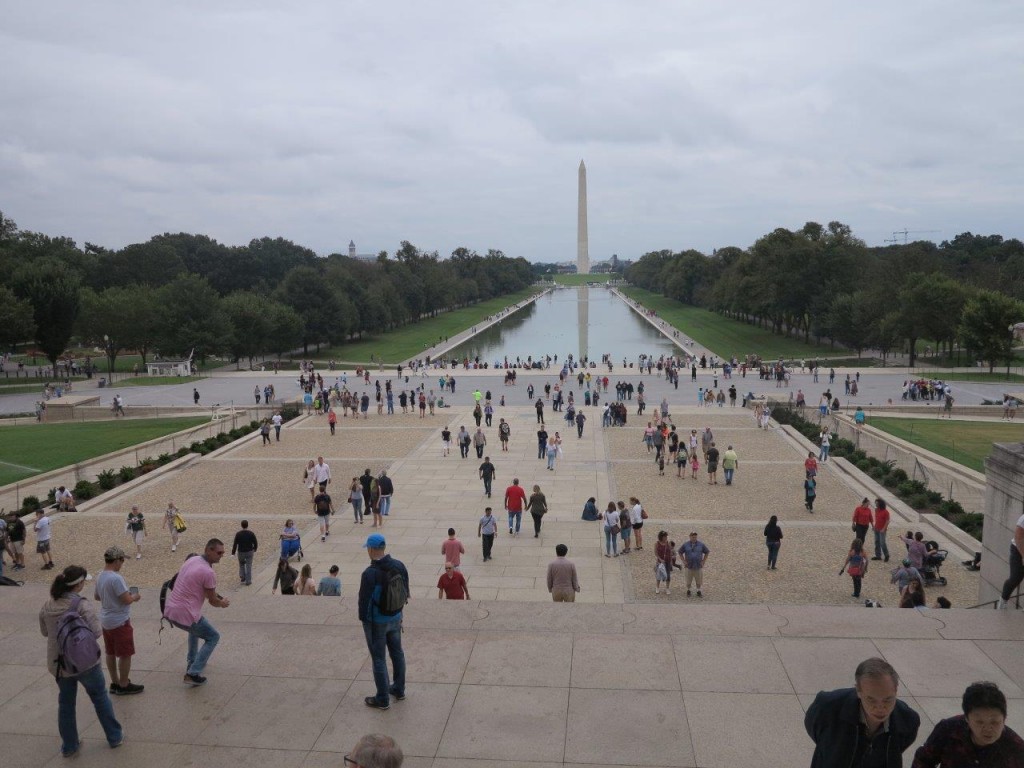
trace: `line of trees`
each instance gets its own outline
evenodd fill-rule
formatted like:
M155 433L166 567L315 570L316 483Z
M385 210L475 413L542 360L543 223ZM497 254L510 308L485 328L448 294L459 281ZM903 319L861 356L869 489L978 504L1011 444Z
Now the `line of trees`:
M1013 357L1011 325L1024 320L1024 244L1020 240L964 233L939 245L924 241L869 248L844 224L833 221L826 226L810 221L797 231L780 228L760 238L749 248L724 247L709 255L693 250L678 252L667 250L647 253L626 270L625 277L631 283L690 305L702 307L783 334L836 342L859 352L877 348L884 355L906 348L913 366L919 339L937 342L936 352L951 354L956 344L966 349L975 359L988 361L990 370L996 362L1009 362Z
M0 343L4 348L30 341L55 365L75 336L83 345L103 348L112 369L117 356L128 349L139 352L144 360L155 351L166 357L184 356L192 349L199 358L226 353L236 361L332 344L385 331L446 311L526 288L533 280L529 262L491 249L484 255L459 247L445 260L403 241L393 255L382 251L374 262L333 254L321 259L311 250L281 238L258 238L243 246L226 246L202 234L163 234L115 251L87 243L80 249L72 239L21 230L0 212Z

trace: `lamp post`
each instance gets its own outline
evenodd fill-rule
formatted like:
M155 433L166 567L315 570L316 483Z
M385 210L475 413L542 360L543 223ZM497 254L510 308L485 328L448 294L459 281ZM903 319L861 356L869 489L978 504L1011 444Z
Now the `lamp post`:
M104 349L108 365L108 384L112 384L113 376L113 367L111 351L111 341L108 334L104 334L103 338L104 340Z

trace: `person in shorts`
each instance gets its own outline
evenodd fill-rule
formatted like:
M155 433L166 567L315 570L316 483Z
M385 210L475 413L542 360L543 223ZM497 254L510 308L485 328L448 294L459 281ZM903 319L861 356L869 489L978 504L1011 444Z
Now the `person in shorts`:
M135 655L134 634L130 619L130 606L142 598L137 591L132 592L120 572L126 558L125 552L119 547L113 546L104 552L105 567L96 580L94 598L101 603L100 615L106 662L111 681L109 692L114 695L129 695L141 693L144 689L143 685L135 684L130 681L131 658Z
M132 506L126 522L126 529L136 548L136 559L142 559L142 545L146 536L145 522L143 514L137 506Z
M335 512L330 495L321 487L320 491L314 498L313 502L314 510L318 518L322 543L329 535L330 516Z
M16 513L12 512L7 514L7 541L13 564L12 566L13 570L24 570L25 566L24 561L24 548L26 532L26 528L24 523Z
M51 552L51 522L42 509L37 509L35 513L36 518L33 527L36 537L36 551L41 557L43 561L42 570L48 570L54 568Z

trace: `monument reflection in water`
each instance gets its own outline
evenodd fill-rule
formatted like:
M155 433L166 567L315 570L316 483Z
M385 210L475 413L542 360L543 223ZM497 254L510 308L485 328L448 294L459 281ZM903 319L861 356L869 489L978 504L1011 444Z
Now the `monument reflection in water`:
M617 365L624 359L634 362L643 354L656 357L675 354L678 348L605 287L580 286L575 288L558 288L532 304L482 332L453 350L447 357L476 359L493 364L502 362L506 357L512 362L519 356L524 362L529 355L537 359L549 354L563 360L570 354L579 359L585 356L599 362L603 354L609 354Z

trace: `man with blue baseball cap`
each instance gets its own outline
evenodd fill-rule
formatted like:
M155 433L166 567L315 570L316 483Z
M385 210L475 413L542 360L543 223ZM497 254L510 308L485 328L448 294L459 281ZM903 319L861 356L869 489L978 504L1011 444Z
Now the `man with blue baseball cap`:
M403 563L385 553L386 541L383 535L375 533L368 537L365 544L371 563L362 573L359 592L358 609L371 659L377 695L365 697L364 701L367 706L382 710L389 709L391 696L400 701L405 698L405 657L401 642L402 624L402 608L409 598L409 579L407 570ZM390 654L393 670L393 684L389 681L386 654Z

